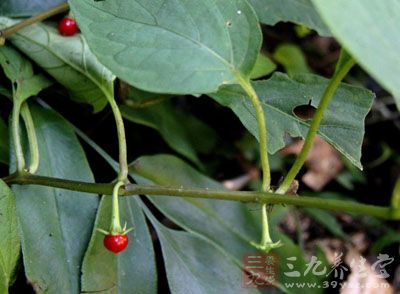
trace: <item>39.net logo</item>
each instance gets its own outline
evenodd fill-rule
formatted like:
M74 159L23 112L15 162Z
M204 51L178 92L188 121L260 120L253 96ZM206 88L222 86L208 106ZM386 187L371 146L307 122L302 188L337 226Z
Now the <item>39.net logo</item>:
M243 256L242 288L264 288L273 286L277 284L279 280L284 280L280 284L287 288L303 288L307 289L314 288L355 288L359 289L368 288L386 288L390 285L384 280L390 276L384 267L392 263L396 259L386 254L378 254L375 261L369 264L365 258L361 256L359 258L353 259L347 265L343 260L343 252L335 252L333 264L327 264L319 260L317 256L311 256L307 262L295 256L290 256L280 260L278 255L269 253L248 253ZM350 272L356 273L358 278L375 278L373 284L360 283L359 280L356 282L346 279ZM281 270L281 279L278 278Z

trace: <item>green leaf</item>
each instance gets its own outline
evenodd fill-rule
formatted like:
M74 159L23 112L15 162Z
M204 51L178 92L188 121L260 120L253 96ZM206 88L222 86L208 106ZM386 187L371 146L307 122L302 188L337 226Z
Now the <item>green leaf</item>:
M18 231L17 215L16 213L15 198L12 192L6 184L0 179L0 236L2 236L0 239L0 293L8 293L8 288L13 281L14 275L14 271L18 261L20 253L20 241Z
M134 229L129 235L129 245L125 250L117 255L106 250L103 244L104 235L94 229L91 240L82 265L82 292L88 292L127 293L157 293L157 273L155 263L155 259L151 237L142 211L137 202L137 197L122 197L120 200L120 211L122 220L127 221L128 227L133 227ZM110 216L112 209L112 199L108 196L103 196L98 212L95 227L108 230L110 222Z
M264 53L260 52L258 56L254 67L250 75L251 80L252 79L257 79L267 75L273 72L276 68L276 66L274 62L267 56Z
M321 19L310 0L248 0L253 6L261 22L268 25L273 25L281 21L288 22L292 22L298 24L300 24L315 30L322 36L330 36L331 34L327 27Z
M233 259L238 264L242 263L243 254L258 252L249 242L258 241L261 235L260 210L250 209L251 206L232 201L197 199L174 197L168 197L148 196L149 200L167 217L190 233L200 236L213 244L226 255ZM162 185L172 187L191 187L208 189L223 189L222 185L201 174L179 159L169 155L142 156L130 166L130 173L139 184L154 185ZM288 238L278 231L273 230L275 240L281 239L286 245L274 251L279 256L279 267L283 269L287 264L286 257L296 257L296 269L304 271L306 267L301 250ZM280 270L278 282L282 284L286 282L293 282L294 280L284 275L284 271ZM314 276L302 277L302 281L316 281ZM210 249L209 255L214 255L215 249ZM293 289L292 291L300 293L299 289ZM277 221L278 217L270 216ZM209 268L210 272L216 269ZM278 228L277 225L270 228Z
M285 70L290 77L296 74L307 73L311 72L309 68L304 54L298 46L290 44L280 44L276 49L273 55L274 60L281 64L285 69Z
M19 52L12 48L7 46L0 46L0 63L7 77L12 81L13 85L13 94L14 102L22 103L28 98L37 94L43 89L51 85L51 82L41 75L34 75L31 63L19 53Z
M385 250L385 248L395 243L400 243L400 235L398 231L396 230L390 230L386 232L385 232L383 236L382 235L377 239L375 239L370 250L370 251L373 255L377 255Z
M202 166L201 162L197 155L197 152L204 153L208 153L215 147L218 138L216 132L204 123L195 117L178 109L172 105L170 101L166 101L146 108L135 109L127 106L121 106L120 108L123 116L130 121L150 127L158 131L169 146L199 166Z
M168 216L173 216L173 220L179 224L183 223L185 229L189 229L198 228L202 234L211 239L215 236L226 236L221 242L230 250L238 255L246 250L252 249L249 241L258 239L258 231L252 224L252 214L245 206L239 203L216 200L212 200L171 197L150 197L148 198ZM168 155L158 155L154 156L143 156L130 165L130 173L139 184L151 184L164 185L174 187L193 187L213 189L224 189L222 185L196 171L178 158ZM208 219L206 228L196 220L197 216L203 219ZM235 227L228 225L236 219ZM186 217L190 214L192 218ZM241 221L237 220L242 217Z
M398 26L396 25L400 18L400 3L396 0L374 1L354 0L350 1L344 0L331 1L319 0L313 0L314 4L324 20L331 30L333 34L365 70L367 71L394 95L398 107L400 110L400 60L398 53L400 50L400 44L398 41Z
M170 0L165 1L129 0L113 1L69 0L71 8L90 47L99 59L104 64L115 74L132 85L147 91L163 93L195 94L215 92L221 85L237 83L237 75L248 77L253 69L260 47L262 37L257 18L250 4L245 0L231 0L176 1Z
M253 86L261 99L263 106L268 128L268 143L269 153L273 154L285 146L284 138L286 134L295 137L305 137L309 127L309 121L305 121L297 117L293 112L294 107L301 105L307 105L311 99L311 106L317 107L321 97L330 80L312 74L296 75L292 78L280 73L275 73L271 79L253 82ZM326 112L319 128L318 135L331 144L359 168L363 168L360 162L362 141L364 134L364 120L371 107L374 94L368 90L341 83ZM240 87L234 86L228 86L210 96L219 103L232 109L246 127L254 136L258 138L258 129L253 108L249 99Z
M0 117L0 162L6 164L10 163L9 162L9 142L8 129L6 125L2 119Z
M10 90L5 88L1 85L0 86L0 95L7 97L7 98L12 99L12 94Z
M312 30L309 28L303 25L296 25L294 29L296 33L296 36L302 39L312 34Z
M23 52L33 60L58 82L64 86L70 92L71 96L76 102L91 104L95 112L102 110L107 104L107 95L113 96L113 82L115 78L110 71L103 66L92 53L89 49L82 35L78 34L67 38L60 35L53 23L37 23L23 29L12 35L10 39L13 45ZM9 25L15 23L15 21L4 17L0 17L0 24Z
M191 233L169 229L158 222L148 209L145 209L146 214L156 231L160 241L164 260L167 271L168 282L171 292L175 294L182 293L239 293L243 292L241 280L242 272L241 268L231 259L225 255L223 251L214 246L207 240L197 235ZM256 290L250 289L245 293L260 293Z
M62 3L67 1L63 0L2 0L0 4L0 15L5 16L11 16L18 17L29 16L45 11Z
M18 217L21 229L22 247L26 276L37 292L42 293L79 293L80 266L90 237L98 203L98 196L66 190L39 186L24 186L14 185L13 190L16 197ZM71 127L57 114L50 110L33 105L31 109L39 144L40 160L38 175L90 182L95 182L82 148Z
M302 210L323 226L334 235L340 238L344 239L348 239L350 237L346 234L345 234L341 227L341 225L334 216L330 213L323 210L312 208L303 208Z

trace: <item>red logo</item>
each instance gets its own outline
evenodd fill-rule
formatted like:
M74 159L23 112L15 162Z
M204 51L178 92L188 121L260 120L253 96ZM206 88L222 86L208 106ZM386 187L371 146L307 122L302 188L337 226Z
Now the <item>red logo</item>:
M278 271L278 256L274 254L270 254L262 253L254 252L256 253L248 253L243 256L243 266L242 283L242 287L247 288L263 288L270 287L276 284Z

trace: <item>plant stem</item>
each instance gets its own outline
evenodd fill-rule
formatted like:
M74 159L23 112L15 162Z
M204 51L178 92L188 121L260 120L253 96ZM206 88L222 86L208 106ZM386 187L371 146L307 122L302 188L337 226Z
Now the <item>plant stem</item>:
M121 232L122 230L120 222L119 203L119 189L124 185L124 181L118 181L115 185L113 189L112 200L112 213L110 229L110 233L113 234L117 234Z
M270 192L270 187L271 179L267 143L267 128L265 116L263 108L260 100L249 79L238 75L238 79L240 84L245 91L249 97L252 103L256 113L256 118L258 126L259 136L260 155L263 175L262 182L262 191L266 192ZM272 242L269 231L268 216L267 209L267 205L263 204L261 209L262 233L260 244L255 244L255 246L268 252L271 249L280 243L276 243Z
M116 123L117 133L118 137L119 151L119 174L117 180L125 182L127 179L128 171L126 138L125 133L124 125L122 116L119 108L113 97L112 90L110 91L105 88L100 87L107 99L110 104ZM73 125L74 124L69 123L76 133L101 155L112 167L116 170L118 166L116 162L98 146L91 140L81 131ZM39 103L47 107L51 106L40 100L39 99ZM107 194L107 195L111 195L111 192Z
M226 200L266 204L276 204L293 205L301 207L308 207L366 215L374 216L385 219L400 220L400 209L393 209L390 207L384 207L359 203L350 201L325 199L307 196L294 197L293 195L285 195L269 192L239 191L210 190L191 188L170 187L156 186L147 186L132 184L128 184L117 193L122 196L139 195L153 195L158 197L171 196L175 196L187 198L203 199ZM32 175L25 172L18 174L14 174L2 179L6 184L39 185L89 193L94 194L111 195L116 184L108 183L90 183Z
M25 185L34 185L45 186L64 189L69 190L89 193L93 194L112 195L114 185L107 183L90 183L56 178L48 177L33 175L24 171L19 173L15 173L4 178L1 179L6 183L10 185L14 184Z
M21 114L23 118L27 132L28 141L29 143L30 157L30 161L28 171L33 174L36 172L39 166L39 150L38 143L36 135L35 128L29 108L27 103L25 102L24 102L21 107Z
M252 103L255 110L258 127L259 136L260 154L263 175L262 186L262 191L269 191L271 179L268 155L267 142L267 129L265 117L263 109L260 101L256 92L248 79L245 79L240 76L239 75L238 79L242 87L246 93L249 97Z
M127 179L128 173L127 150L126 139L124 125L122 116L119 108L113 97L108 96L108 100L110 104L115 119L117 131L119 147L119 164L120 164L118 176L118 181L123 181L124 183Z
M12 133L16 158L17 172L23 172L25 168L25 162L20 136L20 129L19 125L20 119L20 115L21 103L17 101L14 101L14 103L12 113Z
M69 7L68 3L63 3L49 10L31 17L24 20L16 24L4 29L0 31L0 45L4 44L5 39L7 38L19 30L34 23L41 21L50 17L66 11L70 8Z
M324 113L328 106L336 90L345 76L346 76L355 63L355 61L350 57L343 65L339 67L330 81L322 97L317 109L315 113L308 132L304 142L304 144L299 154L290 170L276 192L279 194L283 194L287 192L291 184L303 166L312 147L313 141L317 133L319 127L324 115Z
M262 216L262 235L260 244L263 246L267 245L265 244L269 244L273 243L269 233L269 226L267 208L267 204L262 204L262 210L261 208Z
M398 178L395 184L395 186L392 193L391 201L391 205L392 209L396 210L400 209L400 178Z

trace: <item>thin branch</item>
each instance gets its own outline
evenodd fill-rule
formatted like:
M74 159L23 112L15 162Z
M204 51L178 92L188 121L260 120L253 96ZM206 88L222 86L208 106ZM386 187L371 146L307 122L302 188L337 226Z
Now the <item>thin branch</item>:
M68 3L63 3L49 10L36 15L26 19L16 24L6 28L0 31L0 45L4 44L5 39L9 37L21 29L34 23L41 21L50 17L66 11L70 8L69 7Z
M279 187L276 192L282 194L286 193L290 186L293 181L294 180L304 164L310 151L312 147L313 142L316 135L325 112L336 90L339 86L341 82L356 62L352 58L348 58L346 62L339 66L337 70L332 78L329 83L322 97L317 109L315 113L308 132L306 137L304 143L303 147L296 159L293 165Z
M394 209L390 207L386 207L363 204L351 201L324 199L314 197L306 196L297 197L292 195L285 195L269 192L237 191L211 190L189 188L154 186L147 186L132 184L127 184L119 190L119 195L124 196L143 195L162 196L172 196L188 198L239 201L249 203L272 204L293 205L301 207L309 207L335 211L339 211L364 215L369 215L385 219L400 220L400 209ZM15 184L26 185L36 185L60 188L70 190L105 195L112 195L114 183L90 183L32 175L27 173L14 174L2 179L9 185Z

